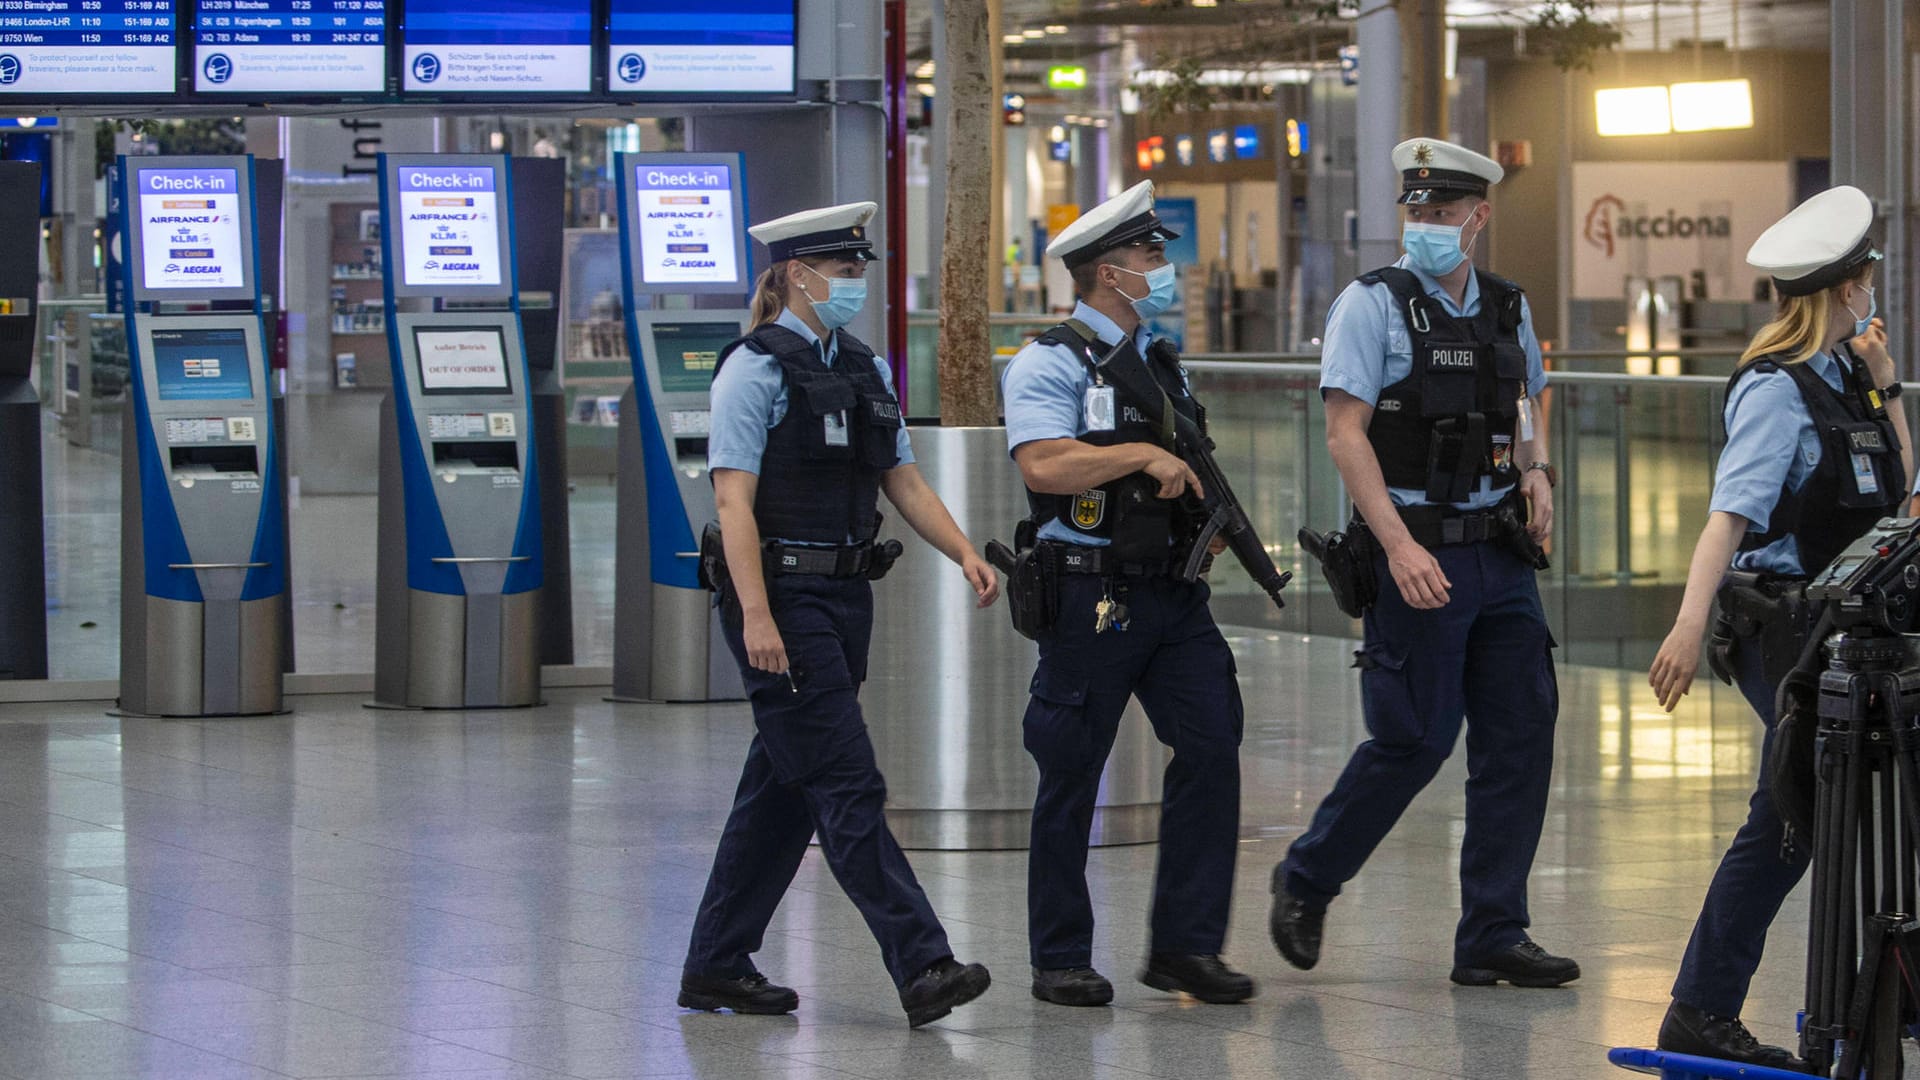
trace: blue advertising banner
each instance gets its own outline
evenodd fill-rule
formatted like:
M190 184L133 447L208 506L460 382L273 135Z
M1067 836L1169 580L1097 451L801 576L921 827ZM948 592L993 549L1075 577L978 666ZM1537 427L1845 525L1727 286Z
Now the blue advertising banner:
M1166 245L1167 259L1180 268L1177 298L1173 306L1147 323L1154 337L1170 339L1178 348L1185 349L1187 293L1197 272L1195 268L1199 262L1197 239L1198 221L1196 199L1182 197L1155 198L1154 210L1166 227L1180 236Z

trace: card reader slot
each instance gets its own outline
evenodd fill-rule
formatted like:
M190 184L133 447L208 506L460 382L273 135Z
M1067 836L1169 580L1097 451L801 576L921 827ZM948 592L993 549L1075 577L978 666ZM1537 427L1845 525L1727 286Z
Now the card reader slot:
M708 454L708 437L675 437L674 442L676 455L680 458L696 458L704 461Z
M258 448L252 445L205 445L201 446L178 446L169 448L172 471L176 475L216 475L259 474Z
M432 444L435 469L456 471L473 470L478 471L519 470L518 444L513 440L491 441L439 441Z

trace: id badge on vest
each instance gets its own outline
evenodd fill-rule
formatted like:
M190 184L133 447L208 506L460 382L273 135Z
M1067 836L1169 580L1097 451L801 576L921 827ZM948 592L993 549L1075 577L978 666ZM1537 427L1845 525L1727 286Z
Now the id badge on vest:
M1872 459L1868 454L1855 453L1851 455L1853 466L1854 480L1858 493L1862 495L1874 495L1879 493L1880 487L1876 476Z
M1517 421L1518 437L1521 442L1531 443L1535 437L1535 432L1530 398L1523 393L1517 404Z
M845 411L825 414L823 418L825 445L829 447L846 447L850 445Z
M1089 432L1111 432L1115 430L1116 422L1115 392L1113 386L1097 385L1088 388L1084 401L1084 424Z

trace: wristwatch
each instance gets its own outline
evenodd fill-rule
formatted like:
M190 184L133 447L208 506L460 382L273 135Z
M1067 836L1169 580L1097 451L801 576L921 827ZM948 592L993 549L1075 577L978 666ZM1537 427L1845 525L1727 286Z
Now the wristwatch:
M1522 471L1540 471L1544 473L1550 488L1557 488L1558 482L1558 476L1557 471L1553 465L1544 461L1533 461Z
M1880 389L1879 394L1884 401L1890 401L1899 398L1903 392L1904 388L1902 383L1896 379L1892 384Z

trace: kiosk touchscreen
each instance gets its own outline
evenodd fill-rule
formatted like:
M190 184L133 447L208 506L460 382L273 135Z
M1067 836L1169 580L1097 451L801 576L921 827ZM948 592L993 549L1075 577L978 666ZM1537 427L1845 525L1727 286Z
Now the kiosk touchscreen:
M635 381L620 410L614 693L615 700L709 701L744 697L736 663L722 640L710 597L698 583L698 535L717 514L707 464L711 382L722 350L747 332L748 313L740 308L696 308L687 294L724 294L739 303L752 281L745 240L741 157L733 154L620 154L623 271L628 294L651 300L647 311L628 304L627 324Z
M543 578L540 503L529 403L530 380L516 297L507 158L492 155L384 155L382 205L389 311L394 390L382 427L375 697L381 705L420 708L534 705L540 696L538 601ZM448 298L463 301L459 310L441 310Z
M259 296L252 161L246 157L144 158L121 159L122 204L128 208L130 256L124 263L131 362L130 421L124 427L122 560L121 707L130 712L174 717L272 713L281 709L287 595L283 492L278 474ZM254 310L205 314L213 300L248 301Z

